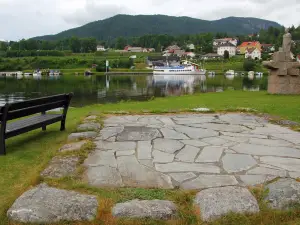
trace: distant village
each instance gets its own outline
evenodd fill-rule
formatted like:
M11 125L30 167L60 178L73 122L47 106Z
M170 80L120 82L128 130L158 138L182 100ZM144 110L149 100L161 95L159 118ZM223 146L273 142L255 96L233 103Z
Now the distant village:
M201 55L195 53L195 45L191 43L181 47L176 44L168 46L162 51L162 56L167 57L173 56L180 57L185 57L192 58L197 57L205 60L210 59L221 59L225 56L227 50L228 57L232 57L238 55L242 55L246 59L261 60L263 53L271 55L275 52L275 45L271 44L263 44L258 41L248 41L240 43L237 38L231 37L227 37L229 38L214 39L212 43L213 47L213 52ZM145 52L155 52L155 48L146 48L127 45L124 49L120 50L115 50L115 52L125 53L128 52L136 53ZM106 51L105 47L98 44L97 51ZM300 55L296 56L297 61L300 61ZM189 51L183 50L188 49ZM294 56L291 57L295 58Z

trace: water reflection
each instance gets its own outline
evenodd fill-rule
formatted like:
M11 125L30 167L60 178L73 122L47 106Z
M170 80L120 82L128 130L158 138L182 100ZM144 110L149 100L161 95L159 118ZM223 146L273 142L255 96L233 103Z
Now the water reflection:
M228 89L235 90L248 90L253 91L266 90L267 86L267 76L259 77L255 76L253 80L248 79L248 76L236 76L232 79L228 79L223 75L209 74L212 76L196 75L122 75L98 76L88 76L54 75L46 77L28 75L24 74L22 77L18 76L12 77L4 77L0 78L0 105L10 102L19 101L25 99L70 92L74 92L74 97L72 101L73 106L81 106L98 103L117 102L123 100L147 100L153 97L160 97L176 95L190 94L204 92L221 92Z

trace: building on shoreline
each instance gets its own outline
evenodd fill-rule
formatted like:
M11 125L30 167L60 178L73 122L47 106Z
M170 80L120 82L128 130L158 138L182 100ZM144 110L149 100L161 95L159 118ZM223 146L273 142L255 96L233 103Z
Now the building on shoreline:
M229 42L227 43L225 43L218 46L217 50L217 54L221 56L224 56L224 52L227 51L228 51L230 57L235 56L236 54L236 46Z
M257 48L260 52L262 49L260 42L256 41L252 42L244 42L240 45L237 48L237 52L240 54L244 54L246 53L246 49L251 48Z

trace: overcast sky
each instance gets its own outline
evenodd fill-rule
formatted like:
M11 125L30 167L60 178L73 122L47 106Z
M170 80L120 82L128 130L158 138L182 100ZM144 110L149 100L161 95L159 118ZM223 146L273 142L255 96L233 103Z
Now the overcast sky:
M163 14L175 16L188 16L201 19L213 20L231 16L252 17L256 17L275 21L285 26L300 25L300 0L203 0L107 0L0 0L0 26L1 28L0 39L11 40L15 40L48 34L53 34L97 20L104 19L119 14Z

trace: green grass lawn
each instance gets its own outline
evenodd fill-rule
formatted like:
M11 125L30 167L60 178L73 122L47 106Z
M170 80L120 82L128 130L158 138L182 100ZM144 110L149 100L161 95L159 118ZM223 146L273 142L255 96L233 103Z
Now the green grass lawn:
M226 91L222 93L207 93L188 96L161 98L154 99L146 102L123 102L116 104L94 105L81 108L70 109L67 118L67 131L59 132L59 124L52 125L48 127L46 132L38 130L7 140L7 156L0 156L0 224L8 224L6 216L6 211L18 196L31 187L41 182L39 174L46 166L50 159L57 154L58 149L66 142L68 134L75 130L77 125L86 116L90 114L96 114L111 113L111 111L124 111L132 113L139 113L146 112L159 113L177 111L188 111L193 108L198 107L207 107L217 111L222 111L224 110L233 111L239 108L251 108L261 112L279 116L291 120L300 122L300 96L289 96L269 95L265 92ZM127 188L111 189L91 188L78 179L65 178L58 180L46 180L51 185L59 187L97 195L99 200L99 214L97 219L93 224L133 224L184 224L188 225L193 224L238 224L242 225L273 224L300 224L300 210L296 209L292 211L282 212L271 210L266 208L264 203L260 200L261 213L254 215L238 215L234 214L224 217L213 223L204 223L194 214L195 210L192 205L193 197L196 192L189 192L178 190L168 190ZM149 220L137 220L133 221L119 220L113 219L110 212L111 207L114 203L135 198L148 199L169 199L175 201L179 207L179 215L178 219L165 222ZM258 199L262 199L264 192L259 188L252 190Z

